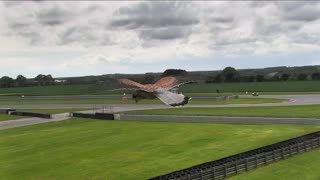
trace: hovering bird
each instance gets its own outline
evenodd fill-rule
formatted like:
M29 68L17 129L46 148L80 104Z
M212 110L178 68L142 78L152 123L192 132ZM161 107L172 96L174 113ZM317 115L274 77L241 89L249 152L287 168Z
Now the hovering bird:
M119 79L120 84L122 84L131 87L135 87L133 88L129 88L132 90L136 90L135 91L132 96L133 99L137 102L142 99L153 99L157 98L161 100L163 102L168 105L175 106L182 106L188 103L191 98L183 95L184 94L179 93L171 92L172 89L184 84L190 83L191 82L186 82L178 84L178 80L174 77L163 77L155 83L153 84L144 84L144 85L128 79Z

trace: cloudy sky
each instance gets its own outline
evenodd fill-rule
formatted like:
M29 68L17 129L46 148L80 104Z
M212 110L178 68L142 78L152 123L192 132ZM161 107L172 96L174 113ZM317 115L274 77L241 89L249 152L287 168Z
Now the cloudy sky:
M225 1L197 2L188 2L184 1L172 2L149 1L111 2L77 2L37 1L11 2L0 2L0 76L8 75L14 77L21 73L28 77L33 77L40 73L51 74L55 77L59 77L121 73L134 73L161 72L168 68L179 68L191 71L202 70L218 70L228 66L239 68L251 68L277 66L320 65L320 3L311 1L307 2L248 2L229 2Z

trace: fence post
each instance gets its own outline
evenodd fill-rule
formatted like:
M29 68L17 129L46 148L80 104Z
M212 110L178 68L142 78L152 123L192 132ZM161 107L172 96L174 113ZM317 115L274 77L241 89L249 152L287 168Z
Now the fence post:
M255 166L257 169L258 166L257 155L255 155Z
M245 167L246 171L248 171L248 157L246 158Z
M273 148L272 153L273 161L275 161L275 152Z
M224 176L226 179L227 175L227 167L225 163L224 165Z
M215 166L213 166L213 180L215 180Z
M281 156L283 160L284 158L284 147L281 147Z
M235 163L235 168L236 174L238 174L238 170L237 166L238 162L237 164L238 160L236 160Z
M200 180L203 180L203 176L202 169L200 171Z

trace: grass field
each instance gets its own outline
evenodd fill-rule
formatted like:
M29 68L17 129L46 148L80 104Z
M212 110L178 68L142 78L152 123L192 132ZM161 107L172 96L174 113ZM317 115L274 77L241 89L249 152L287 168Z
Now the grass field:
M64 113L71 112L84 111L89 109L19 109L16 111L31 112L42 113L51 114L55 114Z
M4 114L0 114L0 121L13 120L24 118L25 117L19 116L13 116Z
M320 180L320 173L319 169L320 161L320 150L318 149L309 152L291 157L289 159L268 165L249 172L244 173L233 177L229 179L234 180L249 180L247 179L254 180L282 180L286 179L295 180Z
M54 101L0 101L0 105L23 105L44 104L138 104L136 105L143 104L162 104L164 103L157 99L153 100L144 100L140 101L137 103L133 100L129 100L126 102L122 102L119 97L119 100L82 100ZM225 100L216 101L214 100L192 100L188 103L190 104L250 104L271 103L278 103L288 101L284 99L260 98L241 98L239 99L233 99L225 101Z
M212 108L181 108L163 109L141 110L124 112L124 113L135 114L167 114L171 115L175 114L182 115L202 115L225 116L254 116L277 117L315 117L320 118L320 105L307 105L305 106L291 106L269 107L244 107Z
M296 94L320 94L320 81L289 81L287 82L263 82L241 83L227 83L209 84L203 83L193 84L189 84L182 86L182 92L187 93L215 93L218 88L222 94L235 93L239 94L247 91L250 92L258 92L264 94L287 94L291 93ZM104 94L120 94L121 96L121 91L109 91L111 87L103 87L93 84L89 85L76 85L54 86L34 87L12 88L0 88L0 95L7 95L17 96L21 95L34 96L47 96L70 95L75 95Z
M203 83L184 85L186 86L182 86L182 92L189 93L216 93L217 88L221 93L230 92L242 92L242 93L247 91L250 92L274 92L286 92L284 93L291 92L296 92L294 93L301 92L320 92L320 81L290 81L286 82L263 82L241 83L229 83L207 84Z
M7 179L120 179L145 179L205 162L210 161L294 137L319 130L319 127L279 126L233 125L178 123L121 122L78 119L72 119L64 121L42 124L0 131L0 177Z
M11 88L0 88L0 94L16 96L24 95L27 96L46 96L65 95L73 95L88 94L92 93L88 90L94 85L67 85L63 86L41 86L31 87Z

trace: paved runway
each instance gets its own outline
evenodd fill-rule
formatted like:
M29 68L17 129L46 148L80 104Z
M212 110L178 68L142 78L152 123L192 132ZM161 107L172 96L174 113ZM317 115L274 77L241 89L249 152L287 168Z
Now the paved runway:
M131 110L152 109L173 108L165 105L155 105L141 104L137 103L137 104L120 105L118 104L110 105L106 105L98 104L100 105L88 104L55 104L41 105L12 105L8 106L4 105L0 105L0 108L6 108L8 107L18 109L68 109L77 108L98 109L103 108L103 106L110 110L110 109L114 112L127 111ZM320 95L262 95L257 98L272 98L288 99L288 102L278 103L251 104L240 104L218 105L193 105L189 104L181 108L196 107L247 107L270 106L286 106L301 105L305 105L320 104ZM255 98L257 97L249 96L240 96L240 98Z
M173 108L165 105L145 105L141 104L125 105L103 105L81 104L74 104L76 105L68 104L51 104L49 105L13 105L9 106L10 108L21 109L61 109L66 108L70 109L75 108L100 109L105 107L105 112L118 112L134 110L150 109L154 109ZM262 95L258 98L273 98L288 99L288 102L278 103L254 104L240 104L218 105L187 105L181 108L196 107L255 107L262 106L260 107L273 106L284 106L305 105L320 104L320 95ZM0 129L3 129L17 127L41 123L64 120L70 118L63 114L55 115L53 119L29 118L19 120L5 121L0 122ZM270 117L269 119L265 119L258 123L265 124L270 124ZM256 98L251 96L241 96L241 98ZM291 123L286 118L286 125ZM315 125L318 125L317 118L312 120L317 122ZM1 105L0 108L5 107L9 107L7 106ZM300 119L300 121L304 121L304 119ZM239 119L239 117L233 117ZM298 124L304 124L302 122ZM296 123L291 124L297 124Z

